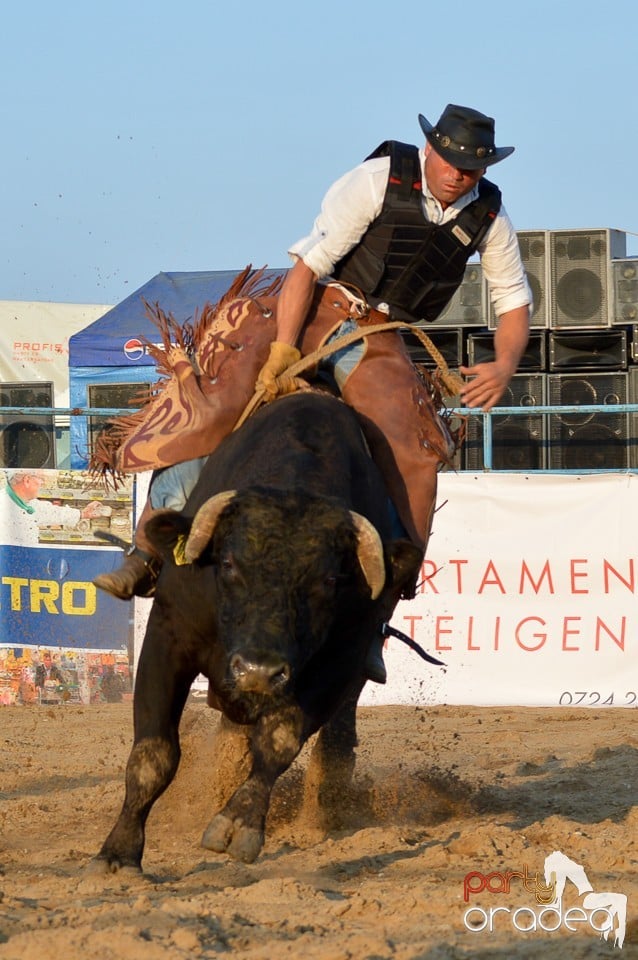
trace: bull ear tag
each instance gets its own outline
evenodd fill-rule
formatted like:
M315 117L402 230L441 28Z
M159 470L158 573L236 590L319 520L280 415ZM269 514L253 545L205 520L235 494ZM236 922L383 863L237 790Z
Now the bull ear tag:
M187 565L191 562L186 557L185 549L187 541L186 535L180 533L173 549L173 557L175 564L179 566L183 565Z

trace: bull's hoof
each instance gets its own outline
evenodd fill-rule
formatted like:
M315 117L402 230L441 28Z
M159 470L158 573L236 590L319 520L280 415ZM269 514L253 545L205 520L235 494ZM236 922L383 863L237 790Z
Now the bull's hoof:
M201 845L207 849L217 852L225 852L231 840L234 826L233 821L222 814L217 814L211 821L202 836Z
M142 874L141 866L136 864L126 863L117 858L110 858L98 856L89 861L84 870L85 873L93 876L114 874L138 876Z
M220 813L213 818L204 833L201 842L204 847L219 853L226 852L234 859L246 863L254 862L262 849L264 838L263 831L245 826L239 821L235 821Z
M234 833L227 852L234 859L246 863L251 863L256 860L263 846L264 840L263 832L259 830L244 827Z

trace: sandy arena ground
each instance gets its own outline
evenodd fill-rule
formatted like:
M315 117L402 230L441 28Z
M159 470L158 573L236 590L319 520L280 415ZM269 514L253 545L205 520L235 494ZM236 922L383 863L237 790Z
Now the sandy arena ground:
M228 956L269 960L301 957L305 960L425 960L638 957L638 710L377 707L362 709L355 785L340 811L341 822L326 828L299 814L306 750L275 788L264 851L254 865L237 863L199 847L200 836L215 808L214 741L218 715L198 702L188 706L182 724L183 759L178 776L149 818L143 874L94 875L85 869L113 824L123 797L123 775L132 735L131 703L88 706L0 707L3 748L0 794L0 960L152 960ZM481 892L464 903L464 879L468 873L542 872L545 856L558 850L584 867L593 890L627 894L627 932L622 950L603 940L586 921L552 932L516 930L534 925L540 907L521 879L511 879L509 893ZM510 908L494 916L494 930L467 929L482 924L483 913L497 906ZM566 884L562 910L582 904L575 886Z

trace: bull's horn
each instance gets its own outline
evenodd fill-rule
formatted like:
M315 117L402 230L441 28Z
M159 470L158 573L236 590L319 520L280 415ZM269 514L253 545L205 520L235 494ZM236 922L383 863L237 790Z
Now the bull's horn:
M370 589L372 600L377 599L383 588L385 581L385 566L382 543L378 532L372 523L360 514L350 511L357 535L358 544L357 549L357 556Z
M222 511L236 494L235 490L222 492L208 499L200 508L195 515L184 550L186 561L191 563L199 557L212 537L217 522Z

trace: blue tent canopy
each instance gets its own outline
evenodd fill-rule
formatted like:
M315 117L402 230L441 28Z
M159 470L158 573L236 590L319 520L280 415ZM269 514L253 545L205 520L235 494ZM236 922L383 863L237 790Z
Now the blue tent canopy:
M154 362L145 352L141 340L146 339L156 342L157 330L145 313L144 300L152 305L158 304L166 314L171 313L179 324L193 318L206 303L216 303L226 291L240 271L177 272L160 272L145 284L90 325L72 336L69 341L69 369L88 367L117 367L152 366ZM282 274L284 270L267 270L265 276L273 279Z
M121 406L110 402L96 402L101 386L153 383L157 380L155 362L148 354L144 341L159 342L158 330L146 314L145 301L152 306L157 305L180 324L193 319L207 303L215 304L221 298L241 270L189 272L160 272L141 287L98 319L69 338L69 386L71 406L79 408ZM89 442L86 420L82 417L73 417L71 424L71 467L84 470L87 464ZM264 278L272 280L286 273L284 269L265 270ZM108 398L109 390L102 390L102 398Z

